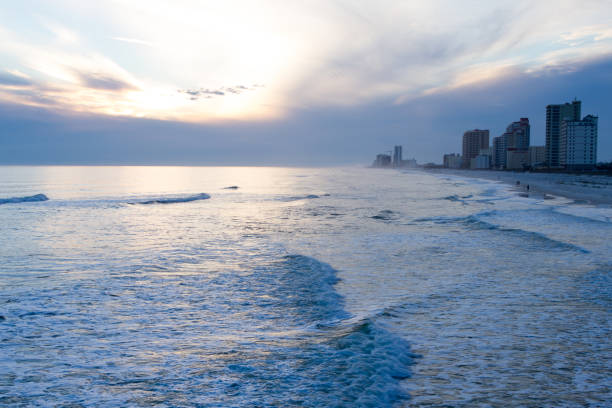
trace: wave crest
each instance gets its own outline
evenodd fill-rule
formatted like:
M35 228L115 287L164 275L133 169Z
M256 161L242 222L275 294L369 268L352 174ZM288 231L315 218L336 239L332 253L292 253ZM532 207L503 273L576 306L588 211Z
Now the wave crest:
M315 194L307 194L309 195L296 196L286 197L278 199L281 201L290 202L294 201L312 199L316 199L320 198L320 196Z
M143 205L160 204L170 204L190 202L195 201L209 199L211 198L209 194L203 193L187 196L170 197L166 197L158 198L142 201L136 201L128 203L130 204L139 204Z
M36 195L20 197L14 197L10 198L0 199L0 204L16 203L31 202L37 202L48 201L49 199L46 195L42 194L36 194Z

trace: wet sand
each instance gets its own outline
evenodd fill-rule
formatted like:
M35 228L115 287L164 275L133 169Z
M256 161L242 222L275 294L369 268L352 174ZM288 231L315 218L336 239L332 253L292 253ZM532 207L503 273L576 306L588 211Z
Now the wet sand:
M612 177L601 175L588 175L516 172L448 169L432 169L427 172L442 174L451 174L459 176L500 181L511 185L522 195L550 198L557 196L573 200L577 203L597 205L612 205Z

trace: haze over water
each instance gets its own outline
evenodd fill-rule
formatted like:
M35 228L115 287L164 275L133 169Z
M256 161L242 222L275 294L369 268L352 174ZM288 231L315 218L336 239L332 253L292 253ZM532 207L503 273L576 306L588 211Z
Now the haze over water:
M0 214L0 405L14 406L400 406L606 406L612 399L612 326L611 257L612 210L571 204L566 200L529 200L494 182L423 173L350 168L81 167L4 167L0 173L1 198L46 194L50 201L1 204Z

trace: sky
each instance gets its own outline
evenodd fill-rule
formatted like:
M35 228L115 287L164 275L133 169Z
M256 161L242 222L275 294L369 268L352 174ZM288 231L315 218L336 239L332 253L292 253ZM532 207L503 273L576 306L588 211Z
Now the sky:
M441 162L443 153L460 152L463 131L475 128L490 128L492 137L500 135L509 123L527 116L532 124L532 144L544 144L545 105L582 99L584 114L599 114L599 161L612 161L612 0L471 1L431 0L427 2L405 1L312 0L220 1L103 0L92 2L69 0L20 0L0 9L0 164L162 164L297 165L369 164L375 155L401 143L405 156L424 162Z

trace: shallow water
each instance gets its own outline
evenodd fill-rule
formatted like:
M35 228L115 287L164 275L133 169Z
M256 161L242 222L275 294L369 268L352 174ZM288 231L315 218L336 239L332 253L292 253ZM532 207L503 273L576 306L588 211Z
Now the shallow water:
M0 405L25 406L411 406L606 406L612 398L612 354L611 209L571 205L567 199L536 200L519 197L507 187L493 182L422 173L352 168L324 169L176 167L0 167L0 200L46 194L48 202L9 202L0 206L0 357Z

